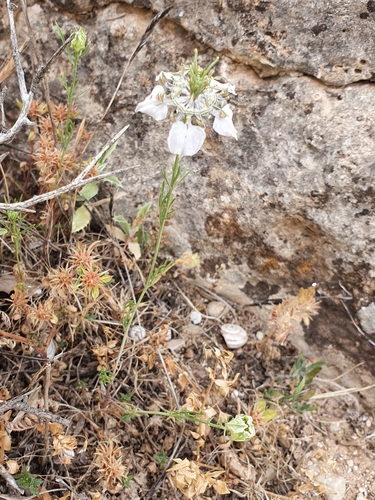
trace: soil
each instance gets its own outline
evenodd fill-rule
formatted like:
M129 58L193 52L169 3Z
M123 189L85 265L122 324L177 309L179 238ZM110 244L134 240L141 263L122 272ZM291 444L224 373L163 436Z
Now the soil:
M239 323L247 330L250 339L243 347L232 351L234 356L228 368L230 381L239 373L238 380L225 399L213 388L206 404L234 416L239 413L256 415L256 405L270 387L281 392L294 389L290 373L299 351L289 342L285 347L275 345L267 352L260 350L260 332L265 330L264 308L234 306L219 320L203 318L202 323L195 325L190 322L191 303L204 314L208 303L216 298L208 291L195 286L182 275L159 282L148 299L142 322L148 331L146 339L134 344L128 341L120 371L109 393L99 378L100 363L93 350L96 345L109 346L110 340L121 337L121 331L94 319L72 337L67 330L60 332L60 345L52 362L49 411L70 421L66 434L76 438L78 443L71 464L62 464L61 455L53 454L51 433L48 438L48 450L44 464L44 431L33 421L27 429L25 414L14 408L8 419L16 428L11 433L12 446L5 453L5 461L16 460L42 481L51 498L61 498L68 492L72 498L174 499L183 497L165 472L166 463L159 457L198 460L204 471L219 470L231 493L221 497L255 499L280 498L375 499L375 472L373 466L375 439L374 415L366 400L361 401L358 393L334 393L345 388L343 370L329 362L313 383L317 395L325 393L325 397L309 402L318 404L317 410L298 413L274 399L277 416L267 423L256 422L257 435L248 442L233 443L224 439L222 431L213 430L206 435L197 458L197 443L190 431L197 431L197 425L155 415L123 420L125 404L120 402L128 397L134 407L149 411L170 411L184 405L193 385L198 393L204 394L210 382L206 368L213 365L213 358L205 359L206 350L226 349L219 327L221 322L234 322L233 309ZM10 401L26 391L40 387L23 401L43 411L43 389L48 365L19 343L12 349L3 346L0 353L1 385L9 394ZM112 441L122 448L120 454L129 476L129 484L111 493L103 485L98 462L98 445ZM306 334L306 339L333 328L351 328L350 319L335 313L332 317L324 307L322 314L314 318ZM173 339L167 342L155 333L161 321L172 329ZM113 366L119 343L107 350L102 366ZM13 496L15 492L2 476L0 480L0 493ZM324 349L330 345L329 360L341 355L330 339ZM200 498L221 498L211 487ZM353 383L358 383L360 366L351 371ZM320 360L312 357L310 347L304 362L310 363ZM344 483L347 489L343 496L336 496ZM1 309L7 311L7 300L4 293ZM361 359L349 360L346 365L351 368ZM324 486L325 477L335 482ZM374 354L367 348L369 358Z

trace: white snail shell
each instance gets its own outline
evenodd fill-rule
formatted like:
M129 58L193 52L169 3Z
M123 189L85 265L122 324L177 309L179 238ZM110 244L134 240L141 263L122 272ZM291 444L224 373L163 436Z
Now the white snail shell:
M227 307L224 303L217 301L212 301L207 304L206 311L207 315L213 317L220 317L223 313L227 311Z
M243 328L238 325L234 324L223 324L220 328L226 344L229 349L236 349L241 347L247 343L248 337L247 332Z
M139 325L132 326L129 332L129 337L133 339L133 340L137 342L142 340L147 337L146 333L146 329L143 327Z
M196 325L200 324L202 320L202 316L200 312L195 310L192 310L190 314L190 319L192 323Z

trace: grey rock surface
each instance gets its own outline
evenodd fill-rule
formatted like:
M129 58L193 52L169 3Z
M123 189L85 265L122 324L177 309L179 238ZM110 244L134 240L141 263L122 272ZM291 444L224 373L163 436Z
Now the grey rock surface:
M125 197L117 203L116 212L130 217L144 201L156 200L162 170L174 161L167 148L168 121L158 123L143 114L134 114L135 106L149 94L159 71L178 69L179 65L190 61L195 47L199 48L202 66L221 56L216 72L235 84L238 96L231 99L239 140L224 138L209 129L203 149L195 157L183 159L183 165L192 172L179 191L176 216L168 234L169 246L163 250L178 256L189 247L200 254L202 275L221 278L223 290L242 303L266 299L283 287L292 290L317 282L319 292L341 294L340 281L353 293L356 300L367 299L374 292L375 262L374 180L375 150L374 137L375 89L371 82L375 64L375 2L358 0L314 2L222 0L200 1L179 2L156 28L128 72L112 107L91 144L92 153L126 123L131 124L112 159L112 167L138 165L124 180ZM59 0L52 2L36 2L30 8L30 18L46 58L60 43L52 22L57 20L65 33L80 24L87 33L92 47L81 68L81 83L90 88L78 104L85 111L89 125L93 130L110 100L124 67L155 12L163 9L168 3L162 0L124 2ZM62 96L58 76L68 65L62 61L49 75L53 98ZM4 31L0 38L1 54L10 53L7 37ZM27 37L19 15L20 37ZM8 92L7 110L12 104Z
M373 302L368 305L369 306L363 307L357 312L357 315L360 321L361 327L367 334L375 334L375 305Z
M375 23L375 0L317 0L313 2L306 0L211 0L176 0L169 16L198 39L197 40L228 56L234 60L251 66L263 77L299 72L313 76L328 84L340 86L363 80L375 81L375 63L372 55L375 51L374 27ZM55 6L65 11L87 14L95 7L111 4L110 0L55 0ZM172 4L171 0L123 0L127 5L160 11Z

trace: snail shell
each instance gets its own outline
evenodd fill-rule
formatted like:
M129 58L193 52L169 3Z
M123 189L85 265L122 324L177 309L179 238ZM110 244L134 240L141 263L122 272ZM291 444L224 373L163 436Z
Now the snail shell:
M223 324L220 328L226 344L229 349L236 349L241 347L247 343L248 337L247 332L243 328L238 325L234 324Z
M218 301L212 301L207 304L206 311L207 315L213 317L219 317L223 314L228 310L227 306L223 303Z
M129 332L129 337L133 339L134 341L138 342L146 338L146 329L143 327L139 325L132 326Z
M190 319L192 323L196 325L200 324L202 320L202 316L200 312L195 310L192 310L190 314Z

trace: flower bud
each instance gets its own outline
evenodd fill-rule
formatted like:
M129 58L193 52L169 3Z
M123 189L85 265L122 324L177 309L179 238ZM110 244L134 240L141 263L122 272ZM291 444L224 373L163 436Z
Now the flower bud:
M248 441L256 434L252 419L252 417L244 414L240 414L225 423L225 430L229 435L232 441L239 441L241 442Z
M70 45L71 50L76 53L81 53L85 50L86 46L86 42L87 38L86 35L82 29L83 28L78 28L80 29L76 32L74 37Z

